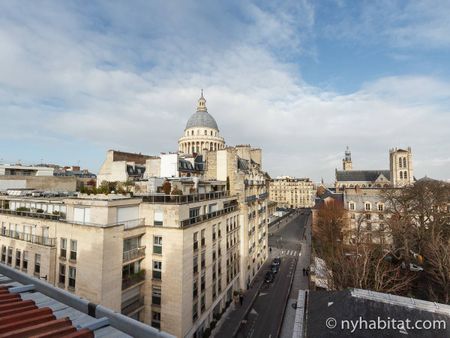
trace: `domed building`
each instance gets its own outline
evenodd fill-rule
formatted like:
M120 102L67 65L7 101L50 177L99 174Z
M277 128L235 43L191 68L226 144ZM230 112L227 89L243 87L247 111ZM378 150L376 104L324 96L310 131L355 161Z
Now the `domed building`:
M214 151L225 148L225 143L224 138L220 136L218 126L214 118L207 112L206 101L203 95L203 91L202 89L201 96L198 101L197 111L191 116L187 122L183 136L178 141L180 153L189 154L203 154L205 149L210 151Z

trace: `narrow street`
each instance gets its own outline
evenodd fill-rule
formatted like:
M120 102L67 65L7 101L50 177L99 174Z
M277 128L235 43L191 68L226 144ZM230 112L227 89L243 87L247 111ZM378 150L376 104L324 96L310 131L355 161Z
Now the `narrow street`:
M273 249L270 255L271 259L279 256L281 260L280 270L276 275L274 282L268 284L264 283L261 288L258 296L248 316L247 321L238 332L237 337L247 338L256 337L270 337L275 338L280 332L287 299L292 277L299 258L302 259L302 241L304 232L304 228L308 221L308 211L298 211L297 215L293 215L289 220L282 221L279 226L276 225L269 229L269 246Z

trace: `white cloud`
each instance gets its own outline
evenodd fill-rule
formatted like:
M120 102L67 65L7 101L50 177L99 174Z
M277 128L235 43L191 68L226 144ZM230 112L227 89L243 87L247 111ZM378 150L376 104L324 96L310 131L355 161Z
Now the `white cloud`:
M288 61L297 55L315 50L307 45L315 18L314 10L306 2L295 2L298 7L287 6L266 8L254 5L233 4L229 7L207 3L205 8L195 2L183 2L177 5L162 3L157 5L143 2L139 8L117 4L101 3L76 10L56 4L28 9L21 6L9 11L0 27L0 108L2 119L0 130L4 137L25 130L29 139L42 137L60 139L71 138L106 149L111 148L150 153L174 150L188 118L194 111L200 88L204 88L209 110L216 119L228 144L249 143L263 148L265 168L274 176L285 174L331 180L345 147L350 145L356 168L388 168L388 148L396 146L413 146L417 174L444 177L449 168L446 151L450 148L448 107L450 83L441 79L416 75L386 77L367 83L359 91L346 95L313 87L304 82L299 74L298 65ZM34 17L25 21L17 12L33 11ZM91 12L102 13L94 18ZM280 56L285 51L292 55Z

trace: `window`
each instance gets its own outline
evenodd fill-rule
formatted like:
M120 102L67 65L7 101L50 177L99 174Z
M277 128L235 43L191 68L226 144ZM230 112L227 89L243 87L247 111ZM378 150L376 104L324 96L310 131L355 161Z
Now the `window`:
M152 304L155 305L161 305L161 287L159 286L152 286Z
M22 270L27 271L28 269L28 253L29 252L25 251L23 253Z
M154 217L154 225L158 226L162 226L163 224L163 211L161 211L155 210Z
M197 255L193 257L193 272L194 274L198 273L198 257Z
M66 275L66 265L60 263L59 266L59 283L65 285Z
M153 253L156 254L162 254L162 237L160 236L154 236L153 239L154 240L153 247Z
M205 309L205 295L202 295L201 298L201 311L202 313Z
M400 171L400 179L403 179L403 173L404 172Z
M193 235L193 248L194 252L196 250L198 250L198 232L195 232Z
M371 209L371 203L367 202L365 204L365 209L366 211L370 211Z
M12 264L12 255L13 249L10 247L8 247L8 253L7 260L7 264L11 266Z
M351 202L349 204L349 209L351 210L355 210L355 203Z
M67 239L65 238L61 238L60 241L60 255L62 258L66 258L67 256Z
M384 219L384 215L383 214L379 214L378 217L381 221L382 220Z
M76 268L69 266L69 287L74 288L75 288L76 282Z
M201 254L201 268L204 269L206 265L205 258L205 252L204 250Z
M384 209L384 205L380 203L379 205L378 203L378 211L383 211Z
M405 180L406 178L407 180L407 171L404 171L404 176L403 174Z
M71 249L70 254L70 259L72 260L76 260L77 258L77 241L75 240L70 240Z
M193 310L192 314L193 312L192 318L194 322L198 317L198 304L196 301L193 305Z
M6 261L6 246L2 245L1 258L1 260L4 264Z
M157 280L161 280L162 268L162 262L160 261L153 261L153 265L152 278Z
M194 208L190 208L189 211L189 217L190 219L195 218L199 216L200 208L198 207Z
M193 297L194 299L197 298L198 294L198 281L196 278L193 283Z
M406 168L406 157L404 157L403 160L403 167Z
M201 231L201 246L205 246L206 245L205 238L205 229L204 229L202 230Z
M41 256L40 254L35 254L35 262L34 273L36 274L40 274L40 270Z
M20 268L21 258L21 252L20 250L16 250L16 261L15 266L16 268Z
M401 169L402 165L402 158L399 157L399 166Z
M201 291L203 292L205 289L205 273L203 273L201 277Z
M366 220L371 220L371 214L366 214L365 216Z
M351 213L351 219L354 220L356 218L354 213Z
M216 225L214 224L212 228L212 240L215 241L216 239Z
M155 328L160 329L161 325L160 323L161 319L161 313L156 311L152 311L152 319L151 326Z

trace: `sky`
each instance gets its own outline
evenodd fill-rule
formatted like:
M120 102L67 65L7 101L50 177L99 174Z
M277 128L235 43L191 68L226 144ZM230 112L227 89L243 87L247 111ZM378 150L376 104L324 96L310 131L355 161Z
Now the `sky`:
M340 169L346 145L352 150L353 169L389 169L389 148L412 148L415 177L450 178L450 1L409 1L305 0L283 1L116 1L0 1L0 163L54 163L62 165L80 165L97 173L109 149L154 155L177 150L177 140L183 133L187 120L194 111L203 87L209 113L215 117L227 145L248 144L263 149L263 167L271 176L286 175L333 182L335 168Z

